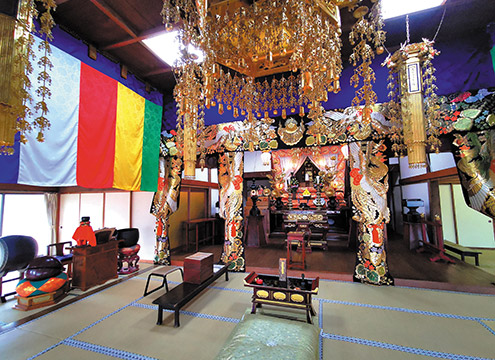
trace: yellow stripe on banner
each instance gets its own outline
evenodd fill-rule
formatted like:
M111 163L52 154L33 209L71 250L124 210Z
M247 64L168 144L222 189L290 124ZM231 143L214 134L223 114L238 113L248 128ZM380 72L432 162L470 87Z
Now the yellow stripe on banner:
M141 181L142 155L143 134L145 103L145 99L120 83L118 83L117 115L116 124L115 154L113 187L126 190L139 190Z

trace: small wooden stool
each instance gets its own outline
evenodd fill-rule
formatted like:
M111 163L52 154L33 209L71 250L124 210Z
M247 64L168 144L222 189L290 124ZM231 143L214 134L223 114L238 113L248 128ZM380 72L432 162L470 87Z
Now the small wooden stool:
M306 248L306 244L305 237L309 243L310 236L311 232L310 234L309 228L299 227L300 230L306 230L304 231L296 231L287 233L287 265L288 269L299 269L304 270L305 268ZM301 247L301 261L297 261L293 260L292 251L292 246L293 242L297 242L298 248Z

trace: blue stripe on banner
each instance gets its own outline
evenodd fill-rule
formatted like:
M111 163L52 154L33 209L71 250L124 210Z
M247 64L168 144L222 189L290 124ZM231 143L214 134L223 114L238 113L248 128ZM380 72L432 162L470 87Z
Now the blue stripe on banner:
M394 307L375 305L344 301L334 300L330 300L318 298L320 302L328 303L362 307L383 310L396 311L423 315L430 316L446 318L464 320L469 320L476 321L483 320L494 321L494 318L487 318L466 316L426 311L416 310L404 308Z
M53 64L53 69L50 73L52 80L50 88L53 95L46 101L49 112L46 116L51 124L50 129L45 132L45 141L41 143L35 140L39 132L35 130L25 135L29 142L20 146L19 174L18 183L39 186L76 186L76 162L79 107L80 61L67 54L52 45L52 54L50 58ZM30 77L32 84L31 94L35 103L40 100L35 91L38 86L37 76L40 70L36 67ZM38 60L42 55L38 49L40 39L36 37L34 47ZM39 114L33 110L33 114L27 120L32 123Z
M457 360L490 360L489 358L485 358L472 356L448 353L417 348L403 346L387 343L376 341L353 337L351 337L334 334L323 333L322 337L326 339L341 341L362 345L375 347L398 351L407 353L438 358Z
M10 155L0 154L0 169L3 169L0 172L0 183L16 184L18 180L19 162L20 135L18 132L15 136L14 150L14 154Z
M68 339L63 341L63 345L72 346L80 349L97 353L122 359L137 360L155 360L157 359L139 354L129 352L112 348L80 341L72 339Z

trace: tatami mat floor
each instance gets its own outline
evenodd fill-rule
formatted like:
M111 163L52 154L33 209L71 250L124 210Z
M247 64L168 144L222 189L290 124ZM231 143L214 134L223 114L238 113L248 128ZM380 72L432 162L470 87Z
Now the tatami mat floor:
M88 296L79 296L79 300L17 326L9 326L3 316L9 312L23 313L11 309L14 300L2 305L2 321L8 325L0 327L0 359L111 359L213 359L220 351L224 343L250 304L251 290L243 286L244 273L231 273L227 282L223 276L181 310L181 327L173 328L173 313L165 313L162 326L156 325L157 309L151 302L163 293L164 289L142 298L148 272L144 271L136 276L125 278L120 282ZM318 295L312 300L317 314L315 323L321 328L320 343L320 359L416 359L431 358L454 359L495 359L495 296L405 287L378 287L343 281L321 280ZM181 282L180 274L176 272L169 275L170 288Z

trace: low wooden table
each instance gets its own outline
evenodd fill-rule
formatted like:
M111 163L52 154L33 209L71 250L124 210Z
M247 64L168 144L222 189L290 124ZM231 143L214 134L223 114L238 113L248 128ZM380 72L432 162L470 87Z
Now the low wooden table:
M186 249L189 250L189 233L191 227L195 228L195 245L196 243L195 251L198 252L199 248L199 241L206 241L211 240L214 246L215 234L215 225L218 220L217 218L200 218L202 219L197 219L186 221L184 222L186 238ZM205 227L204 232L204 237L200 239L199 236L199 226L203 223ZM208 223L211 223L212 229L211 235L207 237L206 232L207 234L206 228Z
M319 280L319 276L315 279L304 279L305 284L302 283L302 278L287 277L287 283L285 287L280 284L278 275L270 275L258 274L251 272L244 280L244 285L253 288L252 305L252 309L251 313L256 313L256 308L262 306L262 304L286 307L304 309L306 313L308 323L312 323L311 316L317 315L312 306L312 295L318 294ZM260 285L256 283L255 279L259 279L263 281Z
M163 295L154 300L152 303L158 305L158 312L157 325L161 325L162 323L164 309L175 311L174 323L174 327L180 327L179 316L180 309L202 291L222 275L225 274L226 281L228 281L228 263L219 268L214 269L213 275L200 284L196 284L184 282L178 285Z
M482 252L470 249L458 244L452 244L444 243L444 247L445 249L458 254L461 256L461 260L465 262L465 257L468 256L474 257L476 266L479 266L479 255L483 253Z

